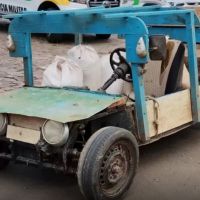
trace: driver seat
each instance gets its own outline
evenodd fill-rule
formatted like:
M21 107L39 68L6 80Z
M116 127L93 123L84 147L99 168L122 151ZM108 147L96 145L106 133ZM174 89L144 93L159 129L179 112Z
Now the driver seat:
M146 72L144 75L144 80L145 92L146 96L158 97L175 92L176 91L183 89L182 85L183 81L185 82L184 87L184 89L189 88L189 74L185 65L184 64L184 60L185 48L184 44L180 41L174 40L169 40L167 44L167 58L163 61L154 61L150 60L145 66ZM128 83L124 84L124 90L123 90L126 95L132 96L130 92L130 88L127 87ZM130 83L131 87L132 89L132 85ZM183 80L183 76L185 80ZM129 95L128 93L129 90Z

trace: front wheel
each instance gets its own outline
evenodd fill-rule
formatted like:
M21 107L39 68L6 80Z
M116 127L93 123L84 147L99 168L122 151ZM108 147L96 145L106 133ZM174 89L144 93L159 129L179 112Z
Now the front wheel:
M48 33L47 32L46 37L47 41L50 43L59 43L63 41L63 34ZM49 7L42 9L39 10L49 11L49 12L53 11L57 11L60 9L56 6L52 7Z
M139 154L137 142L133 134L126 130L121 128L113 127L107 127L101 129L92 135L84 147L79 160L78 169L77 173L79 186L83 194L87 199L92 200L112 200L121 198L125 194L129 188L132 182L136 172L138 165L139 158Z

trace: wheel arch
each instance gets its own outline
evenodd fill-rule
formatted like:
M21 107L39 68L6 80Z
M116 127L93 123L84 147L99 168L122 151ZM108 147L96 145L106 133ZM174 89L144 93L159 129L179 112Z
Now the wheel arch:
M56 10L60 10L60 7L59 9L58 4L57 6L54 2L50 1L46 1L42 3L41 3L38 8L38 11L51 9L52 8Z
M136 137L139 142L140 139L137 131L137 127L135 117L135 113L132 107L128 107L125 109L117 109L110 113L104 112L100 114L105 116L98 117L90 120L89 120L86 125L86 137L87 139L93 134L100 129L108 126L112 126L121 128L125 129L129 131Z

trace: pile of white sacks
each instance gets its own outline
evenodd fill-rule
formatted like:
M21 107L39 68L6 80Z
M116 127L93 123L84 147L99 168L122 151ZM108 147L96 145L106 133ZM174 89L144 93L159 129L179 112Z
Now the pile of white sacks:
M44 72L43 77L42 86L55 87L59 88L72 86L75 87L86 87L94 91L98 90L111 76L114 73L110 65L110 55L105 55L100 58L95 49L89 46L80 45L74 47L67 52L67 56L65 57L56 56L52 63L48 66ZM117 79L106 91L107 93L112 94L124 94L134 98L132 83L128 83L121 79ZM185 66L184 68L182 84L184 89L189 88L189 74ZM155 78L150 76L154 75L155 76L155 72L149 72L153 75L144 77L145 82L147 83L149 82L148 78L150 77L150 82ZM145 95L159 96L163 95L164 90L161 92L156 92L159 94L147 94ZM153 89L151 83L148 87L148 84L146 84L145 89L146 91L150 85L150 87L149 91ZM157 82L154 81L156 86L158 86ZM156 67L150 67L150 69L154 69ZM158 76L160 75L160 71L158 70ZM116 56L114 59L118 61ZM158 78L158 84L159 82L159 76ZM161 65L158 63L159 67ZM158 88L154 90L158 90Z
M113 72L112 68L111 68L109 59L110 55L105 55L100 58L95 49L89 46L82 45L78 45L67 51L67 56L65 57L56 56L52 63L48 66L44 72L43 77L42 86L55 87L61 88L62 87L67 87L71 86L78 87L87 87L91 90L96 91L109 79ZM110 94L118 94L129 93L132 91L124 91L126 84L130 84L124 81L119 79L112 84L107 90L106 92ZM129 90L132 90L131 86Z

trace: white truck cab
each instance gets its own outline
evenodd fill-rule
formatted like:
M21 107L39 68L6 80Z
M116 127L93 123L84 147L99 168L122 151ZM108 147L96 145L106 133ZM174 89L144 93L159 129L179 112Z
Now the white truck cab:
M3 15L8 14L14 14L19 13L25 11L38 11L45 10L43 11L60 10L74 9L81 8L87 8L86 3L79 1L81 2L72 2L69 0L0 0L0 19ZM57 34L53 34L49 33L48 35L47 33L47 40L50 42L58 42L62 41L62 35ZM1 19L1 21L4 21L8 22L10 21Z
M68 0L0 0L0 15L6 14L17 13L28 10L29 11L48 10L62 10L74 8L83 8L87 6L84 4L72 2Z

